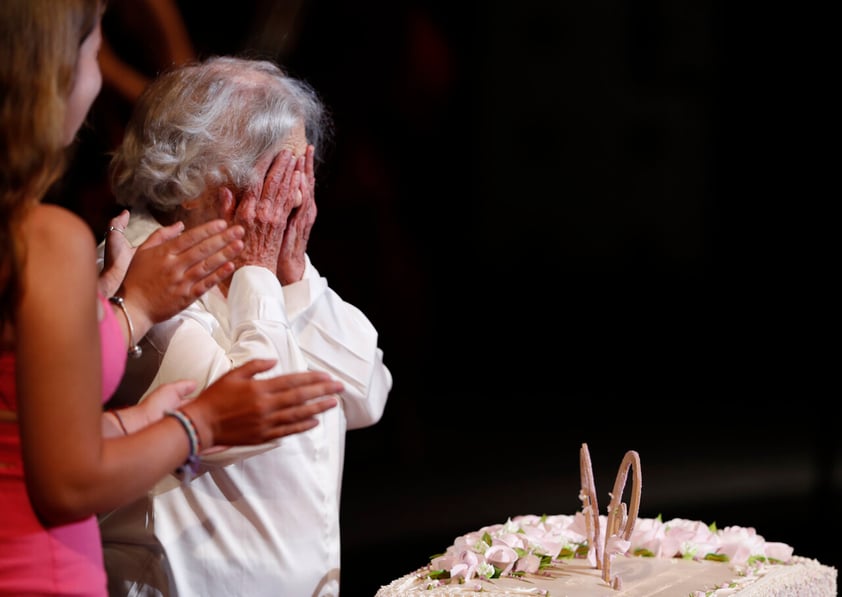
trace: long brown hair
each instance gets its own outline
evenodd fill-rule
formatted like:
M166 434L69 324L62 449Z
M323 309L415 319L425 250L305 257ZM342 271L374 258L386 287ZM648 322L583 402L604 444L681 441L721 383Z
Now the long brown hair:
M64 172L66 155L64 134L66 103L73 85L80 44L94 28L100 16L103 4L101 0L1 0L0 5L0 332L12 320L21 292L19 275L24 257L18 232L23 213L42 199L49 188Z

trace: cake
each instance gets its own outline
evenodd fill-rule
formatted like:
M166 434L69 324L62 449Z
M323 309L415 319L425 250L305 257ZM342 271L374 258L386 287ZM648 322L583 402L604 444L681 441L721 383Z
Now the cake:
M794 555L792 547L784 543L767 541L752 528L736 526L722 528L687 519L638 518L642 481L639 455L634 451L627 452L618 472L607 514L599 514L588 447L583 443L580 456L582 510L570 515L519 515L458 537L443 553L432 557L428 564L381 587L375 597L447 597L479 593L485 597L536 595L548 597L835 597L837 593L837 570L811 559ZM630 472L633 482L628 505L622 499Z

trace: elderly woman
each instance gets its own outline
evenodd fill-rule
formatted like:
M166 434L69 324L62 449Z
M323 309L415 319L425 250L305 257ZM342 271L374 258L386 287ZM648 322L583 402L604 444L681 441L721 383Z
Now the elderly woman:
M314 197L316 154L330 124L317 94L304 82L287 75L271 62L218 56L164 73L140 98L122 144L111 162L116 198L133 211L127 234L136 244L160 226L179 219L189 228L219 217L245 227L245 248L236 259L236 273L179 315L151 330L147 352L156 355L148 379L121 389L121 400L141 398L168 380L187 377L204 387L242 362L258 357L278 359L270 373L325 370L344 384L339 407L320 415L320 425L308 432L254 448L235 448L203 454L201 473L183 485L169 478L148 494L148 503L110 513L101 524L112 591L127 592L133 589L177 590L179 596L338 595L340 562L339 501L346 430L370 426L381 418L392 383L374 327L359 309L343 301L312 266L305 248L317 213ZM125 546L144 543L151 552L163 548L172 571L161 557L139 557ZM152 514L154 529L145 529L146 511Z

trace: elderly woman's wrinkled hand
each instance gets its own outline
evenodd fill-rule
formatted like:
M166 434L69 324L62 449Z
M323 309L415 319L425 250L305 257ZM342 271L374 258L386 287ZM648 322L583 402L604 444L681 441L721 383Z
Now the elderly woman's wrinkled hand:
M290 216L294 209L302 175L296 168L298 162L289 150L284 149L269 162L264 179L254 184L243 193L234 215L234 222L242 225L246 231L245 240L246 248L237 260L237 266L250 265L260 265L275 273L278 257ZM229 191L224 188L219 191L224 194Z
M301 203L291 214L282 240L277 263L277 275L282 284L289 284L301 280L303 276L306 262L306 252L310 234L316 218L317 212L314 193L315 187L314 155L315 149L313 145L308 145L305 155L299 158L296 167L301 174L298 190L301 196Z

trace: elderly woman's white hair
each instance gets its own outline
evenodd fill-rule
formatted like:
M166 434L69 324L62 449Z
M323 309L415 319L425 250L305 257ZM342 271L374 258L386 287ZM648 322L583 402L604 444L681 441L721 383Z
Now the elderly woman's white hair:
M117 203L128 207L148 206L164 212L173 210L183 202L199 195L209 186L228 184L239 190L247 188L255 176L254 167L260 157L277 147L299 123L304 123L307 141L315 146L317 160L322 145L330 133L330 120L315 90L305 82L286 75L278 66L268 61L216 56L199 63L178 67L159 76L140 97L126 130L123 141L111 160L111 180Z

